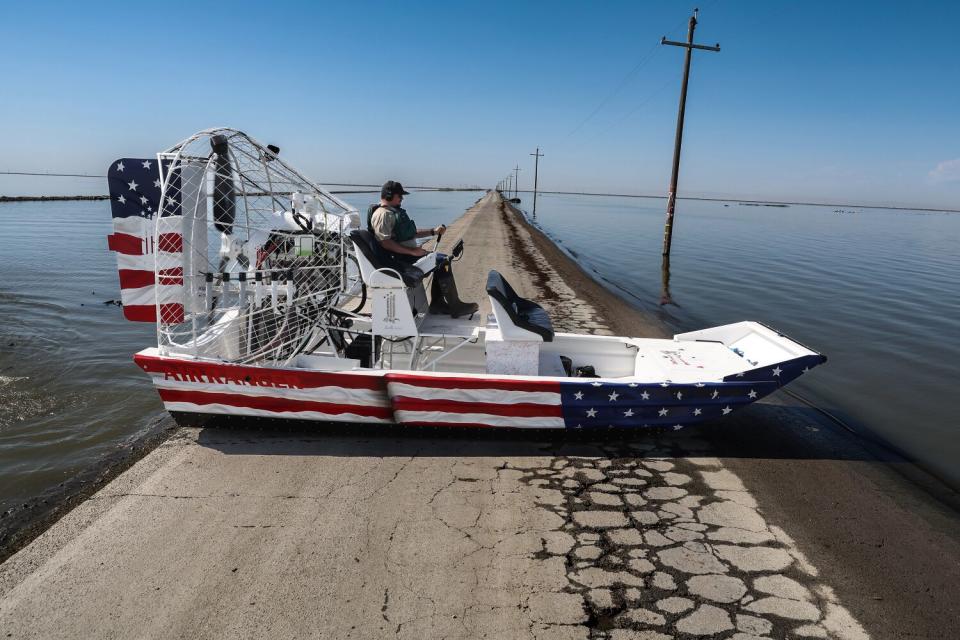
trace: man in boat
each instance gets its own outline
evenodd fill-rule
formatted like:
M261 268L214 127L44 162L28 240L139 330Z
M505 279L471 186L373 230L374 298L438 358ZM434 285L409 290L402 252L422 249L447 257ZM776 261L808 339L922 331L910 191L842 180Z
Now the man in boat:
M418 228L402 207L403 196L409 194L398 181L389 180L382 186L380 203L371 205L368 210L368 230L375 237L380 249L389 258L411 263L430 253L418 246L417 239L441 235L447 228L442 224L434 228ZM433 273L431 290L430 313L448 314L455 318L470 315L478 310L477 303L460 301L449 257L438 253L438 264Z

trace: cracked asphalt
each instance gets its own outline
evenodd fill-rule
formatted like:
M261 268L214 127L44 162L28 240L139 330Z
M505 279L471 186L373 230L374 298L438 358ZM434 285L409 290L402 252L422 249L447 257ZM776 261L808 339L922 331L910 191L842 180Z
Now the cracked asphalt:
M865 638L867 634L817 578L815 570L782 531L766 523L739 479L711 458L676 458L677 435L661 448L650 438L613 448L587 443L516 439L480 441L373 433L367 437L270 434L190 428L162 446L59 523L75 535L40 537L35 551L14 555L0 574L0 627L14 637L90 637L206 637L589 638L651 638L736 632L728 637L784 637L787 632L813 637ZM707 445L690 438L682 443L687 450Z
M902 460L832 431L815 413L773 400L727 420L677 432L515 433L380 429L355 427L286 429L184 428L0 566L0 638L491 638L518 639L815 638L952 638L960 622L960 538L953 494ZM476 245L486 265L495 264L526 296L554 286L551 310L560 326L588 323L593 331L653 335L662 329L624 332L625 325L652 321L627 308L554 253L543 240L488 196L450 228ZM465 291L480 281L479 261L458 264ZM529 268L544 277L524 277Z

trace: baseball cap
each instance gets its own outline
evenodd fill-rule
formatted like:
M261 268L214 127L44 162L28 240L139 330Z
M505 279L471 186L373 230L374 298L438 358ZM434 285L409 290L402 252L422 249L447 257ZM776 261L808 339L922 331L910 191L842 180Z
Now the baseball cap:
M390 200L396 194L408 195L410 192L405 191L401 183L393 180L389 180L382 186L381 193L381 198Z

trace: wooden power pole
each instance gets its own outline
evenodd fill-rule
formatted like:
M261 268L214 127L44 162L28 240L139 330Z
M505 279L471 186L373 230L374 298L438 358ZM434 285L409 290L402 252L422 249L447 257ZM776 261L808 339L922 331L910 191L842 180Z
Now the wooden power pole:
M535 157L535 170L534 179L533 202L533 214L534 220L536 217L537 190L538 188L538 164L539 158L544 156L539 151L539 147L537 147L535 153L530 155Z
M518 197L519 172L521 170L519 166L520 165L516 165L514 170L516 177L514 185L514 198Z
M717 52L721 50L718 42L715 46L698 45L693 43L693 37L697 23L698 9L695 9L689 21L687 41L683 42L668 41L665 37L661 39L661 44L686 48L684 66L684 71L681 89L671 177L667 207L664 238L662 256L668 261L671 247L673 223L676 199L681 148L684 122L685 108L692 50L697 49Z

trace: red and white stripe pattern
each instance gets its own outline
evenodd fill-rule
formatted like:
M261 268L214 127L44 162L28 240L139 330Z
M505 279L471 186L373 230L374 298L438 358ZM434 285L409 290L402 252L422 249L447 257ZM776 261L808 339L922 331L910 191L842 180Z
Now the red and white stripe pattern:
M580 428L644 427L661 426L675 428L724 416L773 392L779 384L770 380L699 383L642 383L596 379L565 380L518 377L512 378L382 370L322 371L231 364L162 356L155 347L136 354L135 362L152 377L167 410L174 412L233 415L350 423L388 423L441 427Z
M156 322L158 303L163 324L184 322L183 292L183 238L180 232L180 207L176 202L165 203L164 228L172 230L155 236L155 222L160 203L161 185L160 173L156 160L123 158L113 163L108 172L114 233L108 236L108 248L117 253L118 267L124 316L130 321Z
M382 373L323 372L224 364L157 356L154 348L135 355L135 362L151 376L166 409L172 412L179 412L308 420L326 422L374 423L393 423L392 412L387 396Z
M418 425L472 427L557 428L565 428L560 384L555 381L532 380L398 373L389 373L385 376L396 422L405 424Z

